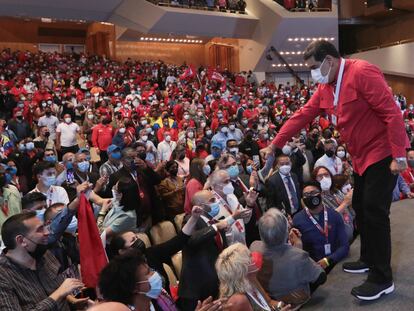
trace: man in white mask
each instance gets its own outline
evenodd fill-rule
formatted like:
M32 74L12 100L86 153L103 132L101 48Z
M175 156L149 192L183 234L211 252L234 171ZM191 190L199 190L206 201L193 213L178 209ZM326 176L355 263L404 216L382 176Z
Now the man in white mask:
M393 96L379 68L365 61L354 59L346 60L340 57L339 53L333 44L324 40L312 42L304 52L304 58L315 82L319 83L317 90L303 108L298 111L285 123L272 143L269 153L283 147L288 140L323 112L327 114L331 123L336 127L353 160L355 185L352 205L356 212L356 220L361 236L361 252L359 261L344 264L343 268L345 272L356 273L369 272L367 280L363 284L352 289L351 294L361 300L374 300L394 291L394 286L391 265L391 244L389 215L393 189L397 180L397 175L407 168L406 150L409 144L401 112L395 104Z

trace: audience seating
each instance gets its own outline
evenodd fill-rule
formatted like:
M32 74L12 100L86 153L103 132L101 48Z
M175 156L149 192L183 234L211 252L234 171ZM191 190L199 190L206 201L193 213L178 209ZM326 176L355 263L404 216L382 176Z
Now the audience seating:
M169 280L170 286L176 286L178 284L178 280L175 274L174 273L172 268L168 265L164 263L163 266L167 274Z
M151 246L151 242L147 234L143 233L139 233L138 232L137 237L143 241L146 247L147 248Z
M178 278L179 278L181 274L182 262L182 251L181 251L172 256L171 259L172 263L176 274Z
M169 221L163 221L154 226L150 229L150 234L151 240L154 245L160 244L165 242L177 235L175 227L173 223Z
M175 216L174 221L174 222L177 232L181 231L185 215L185 213L181 213L183 214L179 214Z

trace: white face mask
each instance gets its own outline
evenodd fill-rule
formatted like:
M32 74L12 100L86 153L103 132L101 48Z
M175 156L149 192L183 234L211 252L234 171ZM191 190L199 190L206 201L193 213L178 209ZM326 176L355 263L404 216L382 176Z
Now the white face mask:
M165 141L170 142L171 140L171 135L170 137L169 135L165 137Z
M342 159L343 158L345 157L345 151L338 151L337 154L338 157Z
M321 64L319 68L311 70L312 79L317 83L324 84L330 83L329 82L329 75L332 67L330 67L328 73L325 75L324 76L321 72L321 68L323 65L326 59L326 57L323 62Z
M352 188L353 187L349 184L347 184L343 186L341 190L343 194L347 194Z
M194 137L194 133L192 132L188 132L187 136L188 134L188 138L193 138Z
M290 174L291 170L291 165L283 165L279 167L279 171L281 174L286 176Z
M321 184L322 191L326 191L330 190L332 183L332 181L330 177L323 177L321 181L320 182L320 186Z
M120 128L119 131L121 134L125 133L126 129L124 128Z
M68 117L64 119L66 123L70 123L71 121L71 119L72 118Z
M225 185L222 189L223 193L226 195L232 194L234 192L234 188L231 182L229 182L229 183Z
M143 135L145 136L142 136L142 139L145 143L148 139L148 136L147 135Z
M292 152L292 148L288 145L285 145L282 149L282 153L285 155L290 156Z

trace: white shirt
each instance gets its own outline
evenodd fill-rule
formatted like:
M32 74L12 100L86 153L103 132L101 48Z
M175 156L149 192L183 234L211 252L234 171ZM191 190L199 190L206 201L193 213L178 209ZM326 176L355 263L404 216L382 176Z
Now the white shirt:
M60 140L62 148L63 147L69 147L77 145L77 139L76 135L80 130L79 126L76 123L72 122L68 124L64 122L62 122L57 126L56 131L57 133L61 133Z
M343 173L343 167L342 162L340 158L336 156L334 156L331 158L324 154L322 157L317 160L314 166L315 168L319 166L323 166L325 167L330 171L332 175L338 175Z
M59 126L59 121L57 117L52 115L49 117L45 116L40 117L38 121L38 126L47 126L48 130L49 128L50 135L50 139L55 140L56 136L56 131L58 124Z
M175 141L172 141L169 143L164 140L163 141L159 143L157 148L158 154L158 160L161 161L169 161L171 157L172 152L176 147L177 145Z
M63 187L59 186L50 186L46 193L41 192L36 186L34 189L29 192L30 193L36 192L40 192L46 196L46 201L47 207L48 207L56 203L62 203L66 205L69 204L69 200L68 195L66 191Z

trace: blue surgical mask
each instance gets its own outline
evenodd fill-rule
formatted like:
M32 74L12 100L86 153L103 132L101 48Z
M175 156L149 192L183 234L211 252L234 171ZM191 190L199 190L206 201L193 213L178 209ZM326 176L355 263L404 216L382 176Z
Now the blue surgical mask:
M17 174L17 168L15 167L8 167L8 169L9 173L13 176Z
M203 173L207 176L209 176L211 172L211 168L210 166L206 164L206 165L203 166Z
M221 154L221 151L212 151L212 154L214 158L219 158Z
M246 170L247 174L251 175L253 171L253 169L251 165L248 165L246 168Z
M90 166L90 163L87 161L82 161L84 162L80 162L76 165L78 165L79 171L83 172L87 172Z
M69 170L73 170L73 163L71 162L67 162L66 165L66 169Z
M111 153L112 158L118 160L122 159L121 158L121 153L119 152L113 152L115 153Z
M56 161L56 157L55 155L51 155L49 156L45 156L45 161L53 163L57 162Z
M44 217L45 209L42 209L34 211L36 212L36 217L43 222L44 222Z
M236 163L235 165L233 165L227 169L227 171L231 179L234 179L238 177L239 175L239 169Z
M30 142L26 143L26 149L29 150L33 150L34 148L34 143L33 142Z
M56 176L44 176L46 177L42 177L44 185L47 187L48 187L52 186L56 184Z
M5 184L9 184L12 180L12 175L9 173L5 173Z
M218 202L214 202L214 203L209 204L210 210L208 213L209 216L213 218L218 215L220 210L220 206Z
M159 273L158 272L154 272L150 278L146 281L137 282L139 283L148 282L150 286L150 290L147 292L139 292L140 294L144 294L151 299L156 299L160 296L162 289L162 279Z

